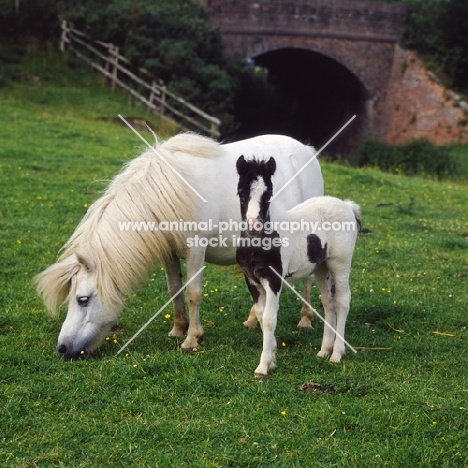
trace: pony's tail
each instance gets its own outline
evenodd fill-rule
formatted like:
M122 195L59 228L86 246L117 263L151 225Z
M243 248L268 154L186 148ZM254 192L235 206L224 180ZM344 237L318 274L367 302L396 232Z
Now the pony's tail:
M51 315L56 316L59 308L66 300L69 294L71 280L81 266L75 260L74 263L70 257L63 261L53 264L35 277L36 287L38 294L42 299L48 311Z
M361 213L360 206L354 202L350 200L345 200L345 202L352 210L357 224L358 232L362 232L362 226Z

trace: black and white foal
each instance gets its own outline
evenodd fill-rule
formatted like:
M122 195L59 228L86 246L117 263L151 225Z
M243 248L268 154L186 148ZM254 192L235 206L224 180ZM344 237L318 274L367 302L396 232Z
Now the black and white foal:
M263 350L255 375L264 376L275 367L276 341L274 336L283 278L289 282L300 280L314 275L321 293L321 298L325 313L325 321L331 326L325 326L322 343L318 356L323 357L331 356L330 361L339 363L345 352L344 334L351 296L349 286L349 277L353 253L360 224L360 210L357 204L328 196L312 198L285 212L275 212L275 219L270 219L270 200L273 194L272 177L276 169L275 159L271 157L268 161L246 160L242 155L236 163L239 176L238 188L243 226L237 248L236 260L241 267L247 284L253 298L255 314L262 328L263 338Z

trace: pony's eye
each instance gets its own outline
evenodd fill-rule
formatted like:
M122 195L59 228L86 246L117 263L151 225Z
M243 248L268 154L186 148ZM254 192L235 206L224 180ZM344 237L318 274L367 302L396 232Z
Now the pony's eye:
M77 299L78 305L82 307L87 307L89 300L89 296L79 296Z

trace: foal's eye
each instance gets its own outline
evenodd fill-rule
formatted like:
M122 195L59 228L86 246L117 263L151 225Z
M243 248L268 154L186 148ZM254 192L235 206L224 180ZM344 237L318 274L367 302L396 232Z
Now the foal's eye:
M87 307L89 300L89 296L79 296L77 299L78 305L82 307Z

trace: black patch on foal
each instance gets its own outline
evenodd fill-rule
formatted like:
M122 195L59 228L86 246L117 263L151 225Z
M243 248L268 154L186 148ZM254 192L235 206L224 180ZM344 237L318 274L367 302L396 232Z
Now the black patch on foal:
M272 246L268 249L260 247L246 246L241 245L237 247L236 256L236 260L242 269L245 276L247 284L255 302L258 297L253 293L249 284L249 279L256 283L261 283L260 279L267 279L271 289L276 295L281 290L282 282L282 265L280 247L269 244ZM268 238L273 242L274 238L280 240L279 234L275 231L270 234L262 236L262 240ZM247 236L245 232L241 232L241 237L246 238ZM271 270L272 267L278 274Z
M252 280L248 277L244 275L245 281L253 299L254 303L257 303L259 299L260 295L260 294L257 287L250 281Z
M325 261L327 254L327 243L323 248L320 238L315 234L309 234L307 237L307 254L308 258L311 263L319 265Z

